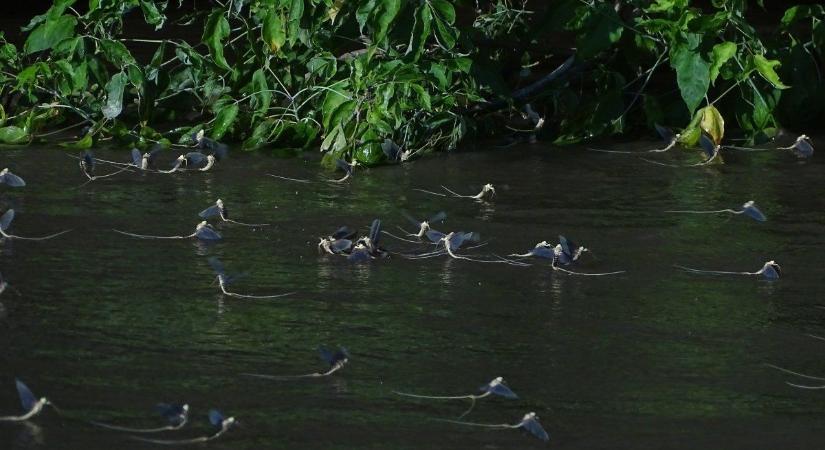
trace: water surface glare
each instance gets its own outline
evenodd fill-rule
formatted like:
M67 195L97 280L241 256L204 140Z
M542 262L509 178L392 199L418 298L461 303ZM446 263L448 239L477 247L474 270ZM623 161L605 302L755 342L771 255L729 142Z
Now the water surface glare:
M392 390L431 395L464 395L501 375L520 399L484 398L464 420L481 423L517 423L526 412L535 411L551 437L550 447L565 449L821 449L825 443L825 391L796 390L784 383L805 381L764 366L768 363L825 377L825 343L806 334L825 336L821 281L825 276L825 183L823 158L800 163L786 152L726 154L728 166L680 169L649 165L632 157L567 149L523 148L442 155L395 167L360 170L348 185L293 183L264 175L317 179L316 161L236 154L209 172L167 175L126 173L86 184L75 160L52 148L2 149L2 163L29 183L19 190L0 185L0 206L17 210L12 230L23 236L41 236L72 227L76 231L47 242L6 241L0 245L0 272L22 295L6 290L0 297L0 415L19 413L13 379L17 377L64 410L65 418L49 410L27 424L0 424L0 449L141 449L153 446L84 423L89 420L145 428L164 425L151 408L158 402L188 402L191 408L190 425L161 439L188 438L208 433L207 410L216 407L242 423L207 446L217 449L413 449L544 448L548 445L521 431L490 431L432 420L457 418L469 406L466 402L409 399L393 395ZM525 253L540 241L562 234L591 249L575 269L586 272L628 271L613 277L578 277L552 272L544 259L527 268L438 258L413 261L395 257L360 265L316 252L317 240L345 224L365 235L376 216L388 231L410 227L401 211L423 218L443 210L449 215L438 231L474 231L490 242L470 255ZM111 232L112 228L141 234L184 235L192 233L202 210L222 198L234 220L273 225L253 228L212 221L225 240L212 244L134 239ZM326 371L315 350L319 344L350 349L348 366L326 378L280 381L242 377L242 373L292 375ZM222 297L207 259L218 256L230 273L246 273L230 290L256 296L295 291L296 295L269 301ZM673 263L710 270L755 271L772 258L782 265L783 279L772 283L749 277L700 276L675 270ZM753 199L769 219L763 224L742 216L666 214L662 211L736 208ZM427 195L412 188L476 194L487 181L496 185L497 197L489 203ZM128 152L99 151L99 158L128 161ZM415 247L384 237L384 246L397 252Z

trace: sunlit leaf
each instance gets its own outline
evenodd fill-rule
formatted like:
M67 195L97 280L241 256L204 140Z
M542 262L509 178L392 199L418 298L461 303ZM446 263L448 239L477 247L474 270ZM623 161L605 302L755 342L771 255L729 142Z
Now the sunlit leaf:
M783 84L775 70L775 68L782 64L777 60L768 60L762 55L754 55L753 58L754 65L758 73L769 82L777 89L786 89L790 87Z

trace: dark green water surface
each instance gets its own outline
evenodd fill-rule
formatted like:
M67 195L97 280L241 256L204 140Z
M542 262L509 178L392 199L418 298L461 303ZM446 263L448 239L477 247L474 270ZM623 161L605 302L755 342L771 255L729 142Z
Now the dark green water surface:
M136 449L156 447L84 423L89 419L149 428L159 424L151 408L158 401L187 401L192 407L192 424L166 438L207 434L206 411L214 406L243 423L207 446L218 449L699 449L825 449L825 390L799 390L784 382L817 384L765 367L769 363L825 377L825 342L807 335L825 336L825 266L825 165L819 155L802 164L787 153L728 154L725 167L678 169L650 165L631 157L567 149L515 148L443 155L400 166L360 171L349 185L303 184L268 178L265 173L318 180L317 162L235 154L210 173L124 174L75 188L85 181L73 160L53 148L3 149L0 162L25 178L29 186L16 190L0 185L0 203L18 212L11 231L31 237L70 228L75 232L47 242L5 241L0 248L0 272L21 294L8 290L0 296L0 415L18 413L14 376L64 409L62 417L49 410L27 424L0 424L0 449ZM576 269L583 271L628 270L615 277L578 277L552 272L544 260L526 268L437 258L417 261L398 258L353 265L343 258L317 255L317 239L344 224L366 231L373 218L380 217L388 230L407 225L401 210L424 216L444 209L450 217L438 230L478 231L489 244L470 253L481 255L525 252L537 242L566 235L593 250ZM469 393L496 376L503 376L521 400L482 399L466 421L516 424L525 412L536 411L552 439L548 445L518 430L487 431L432 420L457 418L468 403L403 399L392 390L448 395ZM138 240L113 233L112 228L157 235L191 234L200 211L221 197L239 221L273 223L264 229L217 224L226 239L208 247L195 242ZM320 344L348 346L353 356L348 366L330 378L273 382L243 377L240 373L297 374L323 370L314 350ZM296 291L292 298L259 301L224 297L213 282L208 256L219 256L230 272L250 272L231 287L249 295ZM771 283L748 277L706 277L677 271L673 264L720 270L756 271L770 258L782 264L784 279ZM770 219L762 224L741 216L673 215L663 210L734 208L753 198ZM411 189L437 190L440 183L463 193L475 193L488 181L497 186L498 197L491 203L431 196ZM405 251L413 246L385 238L388 250ZM101 151L98 156L126 161L127 152Z

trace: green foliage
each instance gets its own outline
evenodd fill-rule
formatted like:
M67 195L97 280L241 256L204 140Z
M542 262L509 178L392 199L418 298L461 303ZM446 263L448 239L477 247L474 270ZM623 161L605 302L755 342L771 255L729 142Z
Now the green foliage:
M237 141L245 151L268 147L321 148L328 162L340 157L375 165L385 160L381 145L390 141L409 155L454 148L469 132L510 133L513 128L564 144L664 123L683 129L683 141L694 145L701 129L721 141L726 119L753 139L769 138L779 125L807 124L825 115L825 90L819 73L825 47L825 9L820 5L794 6L776 19L776 29L760 32L746 21L748 1L714 2L701 9L688 0L561 1L515 0L249 0L217 3L183 14L166 10L182 3L145 0L102 1L55 0L49 10L29 21L22 52L0 35L0 103L3 113L0 143L21 143L35 139L44 128L56 128L79 121L92 125L91 132L72 145L87 149L101 135L143 147L159 141L187 143L190 135L202 129L212 138ZM173 36L178 27L198 27L199 42L176 39L159 40L127 35L126 19L142 21ZM548 74L569 55L571 45L576 48L576 71L514 100L512 94ZM522 124L522 104L527 101L542 116L544 128ZM135 53L135 45L154 46L148 55Z

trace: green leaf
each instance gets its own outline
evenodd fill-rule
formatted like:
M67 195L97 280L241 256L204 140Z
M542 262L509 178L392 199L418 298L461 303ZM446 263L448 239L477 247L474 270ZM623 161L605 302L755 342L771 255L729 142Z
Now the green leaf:
M21 29L24 32L29 32L36 26L44 22L48 19L55 19L63 15L65 9L74 4L76 0L55 0L53 6L44 14L36 16L26 26Z
M382 0L380 4L380 9L375 16L375 31L374 40L377 42L382 42L385 38L390 30L390 26L395 19L401 7L401 0Z
M414 61L418 60L424 49L427 40L431 34L432 20L432 13L430 7L426 4L421 4L415 12L415 20L411 37L406 53L407 55L411 55Z
M66 148L82 150L90 149L93 145L93 138L92 133L87 133L84 137L76 141L72 142L61 143L60 146Z
M269 89L263 69L258 69L253 73L251 85L252 105L257 115L264 115L269 108L272 98L272 94Z
M294 45L299 34L301 22L304 12L304 0L292 0L292 2L289 14L289 39L290 45Z
M207 46L210 54L217 65L221 68L227 70L232 70L225 59L224 52L224 46L223 41L231 34L230 26L226 18L222 9L215 9L210 15L205 26L202 39Z
M694 34L686 34L686 42L679 42L671 49L671 66L677 71L677 82L683 99L690 113L692 115L707 93L710 82L710 65L703 57L698 47L701 41L701 36Z
M736 44L732 42L724 42L714 46L712 50L710 70L710 81L715 84L715 80L717 79L721 67L736 54L737 48Z
M368 0L360 5L356 11L356 20L359 25L359 32L363 33L364 28L371 14L375 11L376 7L377 0Z
M337 89L334 91L328 91L323 102L321 110L323 117L322 123L324 130L329 130L333 126L338 124L331 122L335 112L340 105L346 101L350 101L348 92Z
M455 28L445 23L440 19L434 19L437 40L442 48L449 50L453 48L457 40L457 33Z
M238 115L239 109L238 104L232 103L220 109L217 114L215 120L211 133L211 138L217 140L221 139L234 123Z
M74 36L74 30L77 23L76 19L72 16L65 15L52 19L48 19L36 27L29 35L24 44L24 53L31 54L40 51L50 49L63 40Z
M786 29L788 28L798 21L807 18L821 16L825 13L825 8L821 5L798 5L787 9L784 14L781 20L782 27Z
M123 107L123 98L124 90L128 80L127 74L120 72L111 78L109 82L106 84L106 88L107 95L105 104L102 108L102 113L106 119L113 119L121 114Z
M323 152L331 152L336 153L342 151L346 146L346 138L344 130L342 126L338 125L331 130L326 136L322 142L320 149Z
M0 128L0 143L9 144L19 144L24 143L30 138L24 129L16 126L8 126Z
M780 61L776 60L768 60L762 55L754 55L753 62L756 69L760 74L764 78L776 88L779 89L786 89L790 87L785 85L784 86L774 68L781 65Z
M430 0L430 3L436 11L441 19L451 25L455 23L456 16L455 9L452 4L445 0Z
M141 0L140 5L146 22L151 25L155 25L155 30L158 30L162 28L166 18L158 9L154 1Z
M115 66L121 68L129 64L136 64L135 58L134 58L126 47L122 42L108 39L101 39L99 42L100 48L107 60Z
M609 48L620 39L623 31L623 24L621 19L611 5L605 4L602 4L589 10L582 28L577 37L577 53L581 58L586 59L592 57Z

